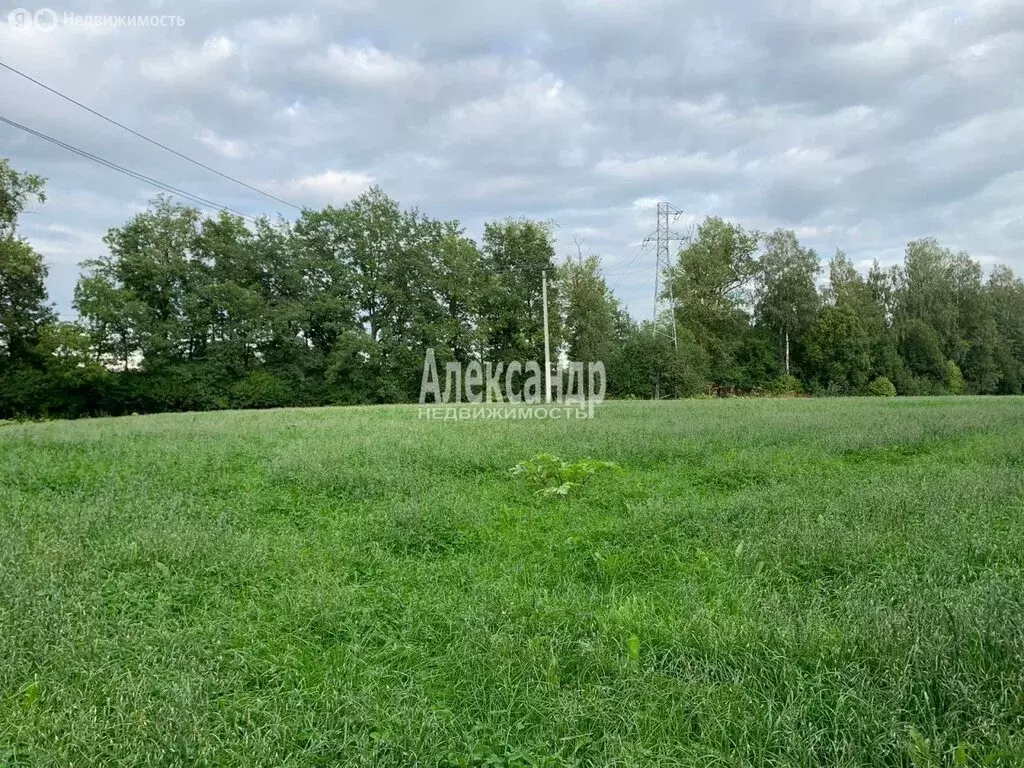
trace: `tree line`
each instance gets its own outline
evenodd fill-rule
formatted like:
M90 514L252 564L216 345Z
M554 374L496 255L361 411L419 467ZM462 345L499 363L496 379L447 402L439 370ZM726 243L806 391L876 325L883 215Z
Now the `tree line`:
M558 264L552 224L521 218L488 223L478 244L457 221L441 221L402 206L375 187L344 206L302 211L295 221L244 218L227 213L210 216L162 197L103 238L108 251L85 264L74 293L75 320L59 320L47 298L45 260L16 230L25 207L44 200L44 180L0 162L0 418L95 415L234 408L409 402L418 398L425 351L433 347L437 362L543 360L542 273L548 273L552 347L576 362L604 361L609 396L642 398L742 393L877 394L1017 394L1024 388L1024 284L1005 266L984 275L978 263L929 239L909 243L903 265L860 273L841 251L826 266L788 230L761 234L715 217L704 220L665 278L673 309L652 322L636 323L606 284L599 257L579 255Z

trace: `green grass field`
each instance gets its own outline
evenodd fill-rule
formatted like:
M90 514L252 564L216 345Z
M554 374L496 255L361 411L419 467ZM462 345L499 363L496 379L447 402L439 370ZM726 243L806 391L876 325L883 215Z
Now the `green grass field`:
M426 422L408 407L189 414L0 426L0 766L615 765L744 766L1023 765L1024 750L1024 399L936 398L932 399L736 400L606 404L592 422ZM507 469L541 451L616 461L626 473L599 475L569 499L540 497Z

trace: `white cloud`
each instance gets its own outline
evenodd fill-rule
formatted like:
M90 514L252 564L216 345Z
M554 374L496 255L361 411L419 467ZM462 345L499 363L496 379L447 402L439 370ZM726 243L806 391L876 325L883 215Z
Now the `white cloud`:
M590 129L585 120L586 104L581 95L559 78L547 74L534 80L512 83L498 96L489 96L458 105L451 109L438 129L440 136L449 143L467 140L499 140L526 132L543 132L537 137L558 140L571 139Z
M210 75L224 62L232 57L236 51L236 45L228 38L222 35L206 38L200 48L177 49L168 56L142 61L140 68L143 76L151 80L167 83L192 81Z
M629 159L619 157L607 158L600 161L595 168L597 173L613 178L634 180L662 178L675 175L700 173L705 175L722 174L736 169L737 165L734 154L716 157L701 152L687 155L659 156L651 156Z
M414 61L397 56L373 46L347 46L332 44L325 52L308 56L301 63L302 67L310 71L316 72L336 81L357 86L386 86L408 81L414 78L422 72L422 67Z
M203 143L211 147L219 154L230 159L238 159L244 157L250 153L246 143L222 138L208 128L199 134L198 139Z
M320 24L314 15L300 16L291 15L269 19L258 18L246 21L238 27L238 35L254 46L291 47L307 44L317 39L320 33Z
M285 191L291 194L315 200L314 204L325 205L343 202L357 196L375 182L374 178L366 173L346 171L327 170L322 173L304 176L283 185Z
M655 197L644 197L636 199L632 202L632 206L637 209L644 210L654 210L661 201L661 198Z

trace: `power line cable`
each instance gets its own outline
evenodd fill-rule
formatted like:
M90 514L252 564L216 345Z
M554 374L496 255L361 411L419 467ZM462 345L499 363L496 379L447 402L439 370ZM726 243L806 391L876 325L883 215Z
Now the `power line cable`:
M627 261L626 268L630 267L635 264L646 248L643 242L634 247L633 251ZM609 285L609 290L613 292L621 286L622 281L621 277L630 274L641 271L647 271L646 267L638 269L626 271L618 273L619 279L615 280L613 284ZM605 274L614 276L615 272L607 272Z
M549 271L553 272L561 267L567 266L564 264L557 264L549 266L523 266L511 265L507 267L499 269L487 269L486 272L491 275L524 275L539 274L544 271ZM621 276L648 271L647 266L623 271L618 270L610 271L601 270L604 276Z
M0 122L4 123L57 146L84 158L170 193L201 205L230 213L255 223L258 219L235 210L227 206L207 199L127 168L111 161L86 151L0 115Z
M31 135L60 147L79 156L170 193L201 205L233 214L251 222L257 222L256 218L211 200L207 199L135 171L72 145L0 115L0 122L21 130ZM538 274L544 271L552 271L566 265L556 265L530 267L511 265L505 269L487 270L489 274ZM621 276L646 271L646 267L635 269L609 271L601 270L605 276Z
M75 105L119 128L190 163L206 170L218 176L284 205L302 211L302 207L264 191L243 181L215 169L143 134L111 118L17 69L0 60L1 67L27 80L70 103Z

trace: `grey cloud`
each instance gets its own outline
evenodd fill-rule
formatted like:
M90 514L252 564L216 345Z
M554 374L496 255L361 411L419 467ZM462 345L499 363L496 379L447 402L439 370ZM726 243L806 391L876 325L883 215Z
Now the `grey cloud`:
M695 218L716 213L762 229L791 226L824 257L840 246L858 261L899 259L908 238L929 235L1024 272L1019 249L1024 158L1017 135L1024 104L1024 6L1013 0L892 1L804 0L782 6L747 0L562 0L451 0L442 4L405 0L300 0L286 5L260 0L241 6L186 0L174 4L77 0L75 13L175 13L187 21L180 29L66 29L28 35L0 25L0 59L203 162L302 204L339 204L373 181L401 201L438 216L459 218L476 238L487 219L511 214L555 218L565 252L575 232L606 259L611 283L638 317L650 314L654 255L638 247L655 222L651 201L668 198ZM24 231L49 259L53 299L67 312L80 260L97 256L103 233L143 205L156 191L0 126L0 155L49 178L51 202L26 217ZM254 216L281 207L158 151L7 73L0 72L0 114Z

